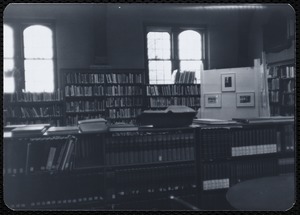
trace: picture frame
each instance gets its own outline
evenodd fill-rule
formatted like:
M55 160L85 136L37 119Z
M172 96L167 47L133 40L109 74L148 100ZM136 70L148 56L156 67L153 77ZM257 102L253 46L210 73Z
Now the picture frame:
M253 92L240 92L236 94L237 107L255 107L255 93Z
M220 108L221 106L222 99L222 95L219 93L216 93L212 94L204 94L205 103L205 107L208 108Z
M236 86L235 73L231 73L227 74L221 74L221 86L222 92L234 92L236 88Z

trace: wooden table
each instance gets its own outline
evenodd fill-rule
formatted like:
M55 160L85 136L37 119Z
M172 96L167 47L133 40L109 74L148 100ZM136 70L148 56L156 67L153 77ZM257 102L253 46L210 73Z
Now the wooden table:
M228 191L226 195L227 200L235 209L240 210L269 210L284 211L290 209L294 204L296 199L295 194L295 178L294 174L288 174L272 177L268 177L250 180L245 181L237 184L231 187Z

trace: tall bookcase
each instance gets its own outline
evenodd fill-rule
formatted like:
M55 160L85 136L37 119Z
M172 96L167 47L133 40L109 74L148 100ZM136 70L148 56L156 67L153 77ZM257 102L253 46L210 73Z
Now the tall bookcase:
M22 93L4 94L3 105L4 125L14 124L25 124L48 123L58 126L63 124L63 94L61 90L57 90L56 92L52 93L28 93L30 92Z
M144 107L144 77L143 70L135 69L85 69L63 69L62 71L65 96L65 116L67 125L73 125L77 124L78 120L96 118L101 117L107 119L109 123L124 122L135 122L136 116L140 114Z
M294 116L295 106L295 74L296 74L294 62L293 60L287 60L282 62L270 63L268 65L269 69L268 80L269 95L270 107L271 116Z
M184 105L194 109L197 111L200 107L200 84L174 84L172 85L147 85L146 88L147 97L148 103L148 107L151 109L164 109L168 107L170 105Z

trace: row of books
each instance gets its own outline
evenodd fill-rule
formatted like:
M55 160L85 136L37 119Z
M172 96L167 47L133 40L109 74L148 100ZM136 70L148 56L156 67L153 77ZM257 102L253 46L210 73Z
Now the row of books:
M151 108L160 107L167 107L171 105L182 105L190 107L200 107L200 97L153 97L151 98L150 99L150 106Z
M276 78L272 79L268 82L269 86L268 86L270 90L279 90L280 88L280 79L279 78Z
M108 118L114 118L112 119L123 118L134 118L141 114L142 110L139 108L123 108L121 109L109 109L108 112Z
M293 125L286 125L285 127L284 125L283 135L284 133L283 140L283 144L285 145L281 146L284 148L280 149L285 152L292 151L296 150L295 149L295 134Z
M256 155L277 153L280 149L280 133L274 128L268 128L236 129L229 131L225 129L206 129L201 135L200 156L202 160L207 160L224 159L232 157L251 156Z
M107 83L112 83L116 84L129 83L134 84L139 83L143 83L142 74L131 74L133 73L125 74L119 74L109 73L111 74L106 74L106 79Z
M111 183L112 189L112 198L118 200L122 201L124 199L129 200L138 199L142 199L145 197L151 197L168 196L172 194L177 196L184 193L191 193L195 188L195 173L193 164L178 164L176 165L163 165L152 167L142 167L123 169L119 169L113 172L114 177L113 178L115 183Z
M59 105L49 105L51 106L41 107L9 107L5 112L5 117L12 117L23 118L42 117L58 117L62 116L62 107Z
M149 163L153 163L171 161L185 161L194 159L194 137L192 133L187 133L183 134L164 134L132 136L113 137L109 139L106 145L106 156L105 160L107 165L123 165L130 164Z
M280 146L280 132L273 128L269 128L260 128L242 129L238 129L231 133L232 137L231 154L232 157L241 156L254 155L265 154L276 153Z
M101 111L105 111L105 101L103 100L95 100L93 101L76 101L66 102L66 112L86 112Z
M79 86L71 85L69 86L65 86L65 95L66 97L75 96L103 96L105 95L104 91L104 87L102 86Z
M272 77L289 78L294 78L295 76L295 67L293 66L273 66L275 67L270 67L269 72L269 76Z
M280 174L291 173L295 172L295 158L293 157L288 157L286 158L282 158L278 159L278 170Z
M66 198L62 199L58 198L57 199L53 198L50 198L45 200L39 201L41 200L36 201L32 201L28 203L17 203L9 204L9 207L13 209L23 209L21 210L28 209L35 209L50 208L57 209L64 208L68 209L73 206L77 206L79 204L88 204L95 203L95 205L99 205L99 202L104 201L104 200L103 196L99 195L94 195L92 196L83 196L75 198Z
M150 96L167 96L186 95L186 96L193 95L199 95L200 97L200 85L187 85L189 86L181 85L150 85L146 87L147 93L147 95Z
M283 91L287 93L291 93L295 91L295 81L293 80L287 80L287 82L283 87Z
M128 96L139 95L143 95L143 89L141 87L137 86L124 86L119 85L115 86L110 86L106 87L106 95L109 96Z
M177 71L175 75L175 79L174 82L177 83L181 84L184 83L191 83L191 84L195 83L195 71L182 71L184 72Z
M63 171L72 169L74 164L75 153L74 149L77 140L71 137L66 140L58 141L53 142L53 144L46 144L42 141L48 141L50 140L40 138L36 141L32 141L29 153L30 153L29 162L29 172L34 173L32 172L47 171ZM54 140L55 138L50 139Z
M99 74L81 73L67 73L66 76L66 83L69 84L83 84L81 83L90 84L100 84L105 82L105 75L103 74Z
M279 94L279 92L277 91L273 91L269 92L270 97L268 98L270 98L270 102L279 102L279 97L280 99Z
M61 101L63 98L63 93L62 91L58 89L53 93L49 93L45 92L41 93L20 92L15 93L11 94L6 94L4 95L5 101L10 102L31 102L50 101Z
M142 107L143 105L143 98L139 97L120 97L112 98L110 97L106 99L106 107Z
M283 105L294 106L295 104L295 96L292 94L287 94L283 95L281 104Z

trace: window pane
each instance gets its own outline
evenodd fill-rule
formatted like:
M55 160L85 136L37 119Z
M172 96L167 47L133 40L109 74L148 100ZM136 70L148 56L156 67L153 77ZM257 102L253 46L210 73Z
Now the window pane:
M14 56L14 51L13 34L13 29L7 25L4 25L4 30L3 28L4 34L4 58L13 58Z
M179 59L183 60L194 59L199 60L202 58L201 49L201 36L198 32L191 30L186 30L179 34Z
M180 70L181 72L188 71L193 71L195 72L195 76L196 80L195 83L200 83L201 79L200 81L200 73L203 68L203 64L202 61L180 61Z
M9 74L8 72L12 71L14 68L14 58L13 60L14 54L14 39L13 30L10 26L6 25L4 25L3 29L4 33L3 44L4 52L3 69L4 73L3 84L3 89L5 93L13 93L15 90L15 84L13 74Z
M150 59L149 64L149 83L152 84L171 84L173 83L172 79L171 70L171 61L151 61Z
M14 60L12 59L4 59L4 63L3 66L4 72L6 72L10 71L14 69Z
M170 59L171 52L170 47L170 34L167 32L149 32L147 35L147 41L148 55L148 59Z
M53 45L52 30L47 27L39 25L35 25L29 27L25 29L23 34L24 38L23 37L24 43L24 57L27 58L37 58L41 59L44 58L48 58L48 59L53 57Z
M53 65L53 61L51 60L25 60L25 65L24 63L25 69L25 87L26 91L31 92L53 92L54 90L54 86Z
M3 88L5 93L13 93L15 91L15 87L14 78L12 77L4 77L4 81L3 79L4 83L2 84L4 84Z

